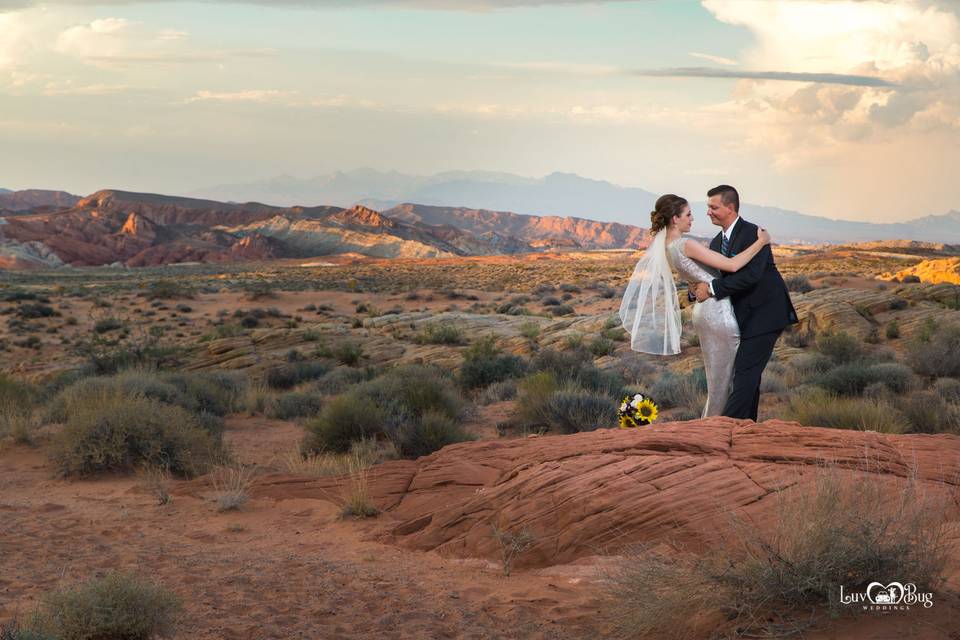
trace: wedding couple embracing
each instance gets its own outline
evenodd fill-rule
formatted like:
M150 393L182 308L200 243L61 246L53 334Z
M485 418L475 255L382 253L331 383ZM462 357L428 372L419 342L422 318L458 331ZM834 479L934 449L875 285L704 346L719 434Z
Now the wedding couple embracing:
M799 321L782 277L775 265L768 232L739 217L739 193L730 185L719 185L708 192L708 216L721 230L708 247L684 236L691 229L693 218L688 200L670 193L659 198L651 215L651 242L636 266L626 289L619 312L624 327L630 336L632 350L657 355L680 354L681 314L674 273L688 283L688 300L694 302L692 324L698 336L706 375L708 395L703 417L716 415L757 420L761 378L777 340L787 326Z

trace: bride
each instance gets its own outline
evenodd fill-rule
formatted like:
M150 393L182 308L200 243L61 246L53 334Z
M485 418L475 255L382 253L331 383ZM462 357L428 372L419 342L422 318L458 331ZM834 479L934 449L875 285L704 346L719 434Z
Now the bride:
M666 194L659 198L651 215L651 243L637 264L626 289L619 311L621 322L631 338L631 348L635 351L660 355L674 355L680 353L681 318L677 291L672 270L688 283L709 282L720 275L718 271L731 272L741 270L770 240L769 232L761 228L756 243L733 257L728 257L684 236L690 229L693 219L688 200L676 195ZM740 341L740 332L729 297L718 299L712 297L694 305L692 317L693 326L698 335L706 374L708 396L702 417L721 415L731 388L734 361Z

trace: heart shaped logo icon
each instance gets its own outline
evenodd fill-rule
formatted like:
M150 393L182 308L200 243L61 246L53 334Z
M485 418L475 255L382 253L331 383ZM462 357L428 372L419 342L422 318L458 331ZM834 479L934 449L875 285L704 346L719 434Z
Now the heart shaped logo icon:
M892 582L885 586L878 582L873 582L868 585L866 592L870 601L875 604L898 604L902 599L904 595L904 588L902 584L898 582Z

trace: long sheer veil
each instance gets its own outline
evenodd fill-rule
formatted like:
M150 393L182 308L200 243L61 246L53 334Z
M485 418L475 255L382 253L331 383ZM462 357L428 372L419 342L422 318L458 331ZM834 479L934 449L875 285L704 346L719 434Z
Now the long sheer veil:
M625 291L619 311L619 316L624 328L630 336L632 350L640 352L661 355L672 355L680 353L681 319L678 297L673 275L667 259L665 244L666 229L655 233L652 241L636 265Z

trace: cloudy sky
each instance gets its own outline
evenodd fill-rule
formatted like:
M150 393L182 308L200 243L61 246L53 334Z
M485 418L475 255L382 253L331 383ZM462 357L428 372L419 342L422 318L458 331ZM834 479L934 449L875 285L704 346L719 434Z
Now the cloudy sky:
M737 184L746 200L838 218L892 222L960 207L960 0L704 0L700 1L456 0L292 0L171 2L0 0L0 187L57 188L83 194L107 187L177 194L213 185L289 175L304 177L361 167L425 174L448 170L482 169L538 177L557 171L697 198L719 181Z

